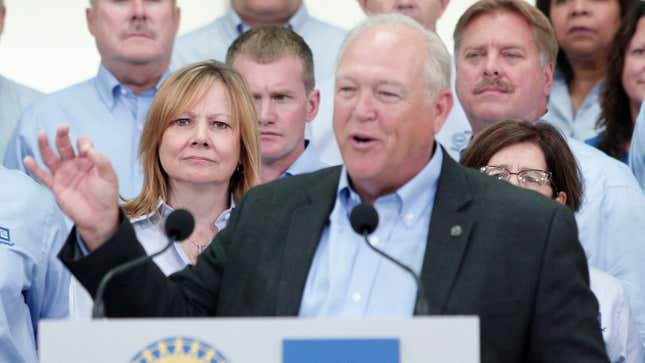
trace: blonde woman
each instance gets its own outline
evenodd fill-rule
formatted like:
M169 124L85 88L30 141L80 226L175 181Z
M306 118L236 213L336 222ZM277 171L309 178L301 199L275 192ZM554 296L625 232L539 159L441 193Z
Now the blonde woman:
M159 251L167 242L163 229L163 220L173 209L183 208L189 210L195 218L195 229L189 238L182 243L178 243L161 255L155 258L155 262L167 276L191 264L195 264L199 254L226 225L231 210L243 194L257 183L260 163L256 117L253 101L242 78L228 66L216 61L205 61L182 68L171 75L160 88L153 101L143 130L139 151L144 174L144 184L141 194L122 205L126 215L131 220L138 239L148 254ZM91 299L75 280L72 287L72 314L80 319L90 317Z

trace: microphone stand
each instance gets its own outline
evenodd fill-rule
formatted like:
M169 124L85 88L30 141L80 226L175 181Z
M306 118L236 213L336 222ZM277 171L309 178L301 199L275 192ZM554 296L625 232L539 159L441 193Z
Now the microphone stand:
M168 242L164 248L157 252L151 255L146 255L127 262L112 269L105 274L101 280L98 286L92 312L92 319L105 318L105 308L103 298L105 288L112 278L119 274L139 266L146 262L163 253L167 250L176 242L176 238L168 238Z
M415 307L415 311L420 315L428 315L429 313L427 303L426 301L422 283L419 276L408 266L402 263L380 249L374 246L369 242L368 238L369 234L365 229L362 234L365 242L369 248L383 257L401 268L407 272L412 276L416 283L418 289L418 293L416 299Z

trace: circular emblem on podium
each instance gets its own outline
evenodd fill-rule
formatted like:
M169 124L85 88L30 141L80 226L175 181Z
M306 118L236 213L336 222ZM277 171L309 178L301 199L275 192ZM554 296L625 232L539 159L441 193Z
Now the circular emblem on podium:
M135 355L135 357L129 362L134 363L230 363L220 352L208 344L193 338L183 337L171 337L154 342Z

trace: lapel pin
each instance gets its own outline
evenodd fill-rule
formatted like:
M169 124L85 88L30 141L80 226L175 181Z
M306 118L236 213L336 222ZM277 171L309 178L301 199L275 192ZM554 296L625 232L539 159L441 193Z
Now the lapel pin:
M450 236L453 237L457 237L461 236L462 232L462 227L459 225L455 225L451 227L450 232Z

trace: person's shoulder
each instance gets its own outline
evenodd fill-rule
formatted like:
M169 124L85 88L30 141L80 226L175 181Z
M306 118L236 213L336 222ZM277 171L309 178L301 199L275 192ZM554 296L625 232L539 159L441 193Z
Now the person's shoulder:
M205 41L212 42L215 40L210 38L217 34L217 27L224 17L219 17L205 25L202 26L178 36L175 42L175 47L181 48L186 46L195 45L195 43L201 43Z
M568 137L567 143L578 163L586 186L591 182L596 182L601 181L603 186L609 187L614 186L627 187L639 191L640 189L635 178L626 164L620 161L610 157L601 151L581 141Z
M87 98L88 94L91 94L95 78L91 78L56 91L38 98L27 110L34 112L41 110L61 109L65 107L69 104L74 104L80 102L80 100Z
M332 188L337 184L342 166L332 166L313 172L300 174L282 178L263 184L257 186L248 191L245 196L245 199L252 199L256 200L263 199L270 199L285 202L294 198L308 192L314 193L321 188L326 189Z
M324 33L326 37L332 37L340 38L342 41L348 32L346 29L340 27L311 16L310 16L308 20L308 24L307 25L315 27L317 29L323 29L325 33Z
M24 128L37 127L32 123L46 121L51 119L56 122L56 127L61 121L60 117L62 113L71 108L87 106L87 103L83 101L88 99L92 94L96 94L94 83L95 78L91 78L46 95L43 95L35 99L29 106L25 108L20 118L18 128ZM42 125L37 126L42 128Z
M3 186L0 190L0 202L5 208L10 210L14 213L29 213L30 217L35 217L42 212L49 213L56 205L53 197L50 192L27 175L20 171L6 168L0 165L0 182Z
M43 95L43 93L39 91L27 86L0 75L0 83L3 83L5 88L10 89L21 101L21 103L25 104L30 103L30 101L38 97Z

